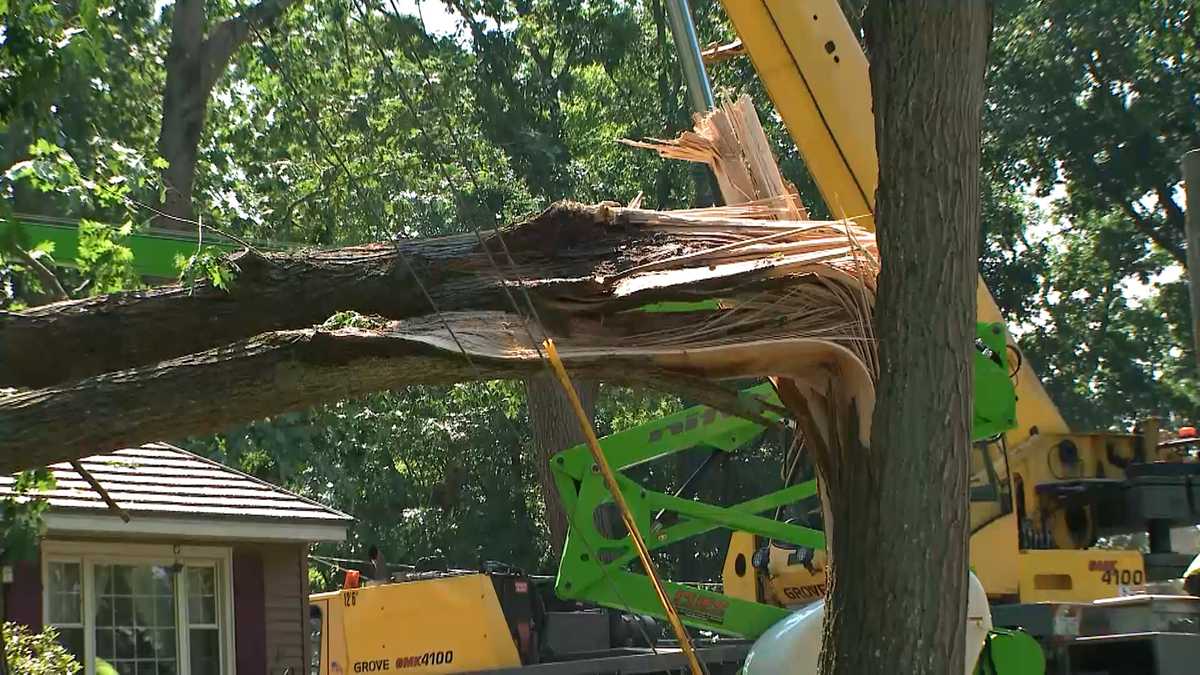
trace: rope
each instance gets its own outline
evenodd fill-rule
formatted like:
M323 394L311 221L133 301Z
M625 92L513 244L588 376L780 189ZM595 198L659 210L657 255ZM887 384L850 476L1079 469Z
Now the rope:
M361 184L347 165L313 110L303 99L298 88L283 65L283 61L255 27L251 26L251 31L267 53L292 97L298 100L339 169L343 172L359 200L370 208L372 202L363 198ZM411 263L397 243L396 252L402 261L468 364L480 380L485 379L416 273ZM508 301L518 316L522 315L510 290L505 276L500 270L477 225L471 222L472 228L501 284ZM364 6L360 10L363 24L373 45L393 78L400 79L380 46L368 20L369 14ZM410 115L416 120L421 119L403 82L397 82L397 88ZM623 597L607 569L602 568L605 579L610 583L626 613L634 614L632 607ZM548 372L552 371L527 322L522 323L541 362ZM448 172L441 163L435 163L435 167L460 202L462 198ZM542 334L547 335L527 290L522 288L526 303ZM511 267L515 269L515 263L501 233L496 230L495 235L498 239ZM416 124L428 151L435 149L429 136L421 124ZM635 623L653 652L658 653L652 641L639 621ZM571 514L565 513L573 529L578 527ZM470 180L479 188L473 173L468 173ZM372 215L382 222L382 213L373 212ZM421 62L421 71L426 72L425 65ZM432 156L439 156L436 152L428 152ZM595 559L595 551L588 550Z
M599 445L599 441L557 352L552 340L547 338L544 345L550 363L572 406L586 440L592 456L619 511L630 538L633 542L643 568L650 580L687 659L693 675L703 675L704 671L696 655L691 639L665 589L631 511L618 484L614 473Z

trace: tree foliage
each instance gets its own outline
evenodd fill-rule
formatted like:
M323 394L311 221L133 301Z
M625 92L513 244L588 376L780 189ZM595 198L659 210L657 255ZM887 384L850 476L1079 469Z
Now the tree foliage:
M205 223L240 236L292 246L326 246L448 233L455 228L513 221L559 197L630 200L640 194L656 209L693 205L706 188L687 167L619 147L616 137L672 136L690 122L662 0L610 3L563 0L425 0L416 6L384 0L310 0L250 35L215 84L198 147L194 205ZM1127 427L1145 413L1186 421L1198 412L1185 287L1181 280L1178 154L1199 144L1196 8L1191 0L1077 3L1044 1L999 3L986 108L982 270L1056 401L1079 427ZM0 218L22 212L83 220L84 245L79 260L63 260L41 241L0 242L0 309L16 309L50 299L31 259L45 263L72 298L134 285L124 237L149 226L161 197L158 141L174 4L137 0L7 0L0 51ZM510 383L443 388L416 387L266 420L186 445L340 508L358 518L348 544L320 550L326 555L358 555L377 540L390 561L411 561L438 552L460 566L495 557L537 570L549 568L523 394ZM717 93L748 93L755 99L784 171L819 218L827 212L747 59L711 67ZM600 433L627 427L682 403L672 398L603 386L597 412ZM778 439L769 439L701 493L716 500L777 480ZM692 3L703 44L736 38L715 0ZM657 485L677 485L697 460L687 455L641 476ZM717 574L715 538L683 572L698 578ZM245 10L251 3L209 2L210 25ZM199 259L180 263L193 276L222 272Z
M39 633L31 633L27 627L11 622L4 622L0 628L3 632L2 641L7 659L8 672L24 675L73 675L83 668L70 652L57 641L57 634L54 628L48 628Z
M1182 280L1184 227L1180 196L1179 160L1183 152L1200 144L1194 93L1200 84L1200 68L1195 57L1200 43L1196 4L1187 0L1139 0L1135 2L1065 3L1059 2L1001 3L997 20L986 123L989 178L984 190L993 197L985 213L985 270L1001 302L1024 335L1022 346L1041 372L1050 393L1071 423L1083 428L1128 428L1139 417L1158 414L1174 424L1194 419L1198 404L1186 287Z

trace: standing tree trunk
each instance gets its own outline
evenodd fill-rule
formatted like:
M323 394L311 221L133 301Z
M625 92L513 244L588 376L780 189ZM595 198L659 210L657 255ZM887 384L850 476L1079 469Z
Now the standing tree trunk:
M535 465L545 507L545 516L550 532L550 542L555 559L561 555L569 523L550 470L550 459L552 455L564 449L586 442L575 414L557 379L546 372L525 382L530 417L536 454ZM594 417L595 402L600 384L592 379L574 382L581 403L591 422Z
M192 201L199 144L204 126L208 102L214 86L224 72L237 49L248 40L252 28L269 23L282 14L295 0L266 0L219 24L206 36L205 0L177 0L174 8L171 43L167 55L162 120L158 145L160 154L169 164L161 173L166 193L160 208L164 215L158 218L160 226L178 229L191 229L188 223L193 217Z
M881 267L875 318L880 371L869 453L860 464L846 468L850 478L831 493L833 574L821 667L824 675L904 673L943 675L963 673L967 590L968 513L967 478L973 391L972 352L976 304L981 116L986 59L992 14L986 2L872 0L864 14L880 171L876 210Z

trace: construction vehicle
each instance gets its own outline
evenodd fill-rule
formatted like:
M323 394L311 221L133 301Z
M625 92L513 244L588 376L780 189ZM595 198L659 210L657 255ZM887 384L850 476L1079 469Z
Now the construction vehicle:
M315 675L409 669L429 673L498 672L542 673L655 672L685 665L681 653L657 638L658 626L645 617L663 617L663 610L646 576L627 571L637 554L625 532L604 529L602 514L613 502L586 446L576 446L551 457L551 469L571 525L552 592L519 571L494 564L480 571L438 570L406 574L379 584L361 586L353 575L341 590L311 596ZM765 427L703 406L697 406L606 437L600 443L650 550L657 550L716 529L740 530L792 546L820 550L825 537L818 531L758 514L816 498L816 481L791 484L730 507L699 502L686 493L720 454L738 451L763 433ZM690 626L743 640L701 641L697 648L710 673L740 668L748 648L747 638L757 638L788 617L789 610L777 604L742 599L695 585L666 582L673 603ZM975 364L977 388L973 429L977 437L992 437L1014 424L1015 400L1004 349L1005 337L1000 325L978 325ZM698 446L709 447L708 461L672 494L652 490L628 478L623 472ZM991 623L981 585L976 581L975 611L967 629L981 650ZM770 383L744 390L741 396L779 404ZM610 607L615 611L576 610L577 605Z
M1200 657L1200 600L1183 596L1121 595L1182 575L1192 556L1171 551L1170 528L1200 523L1200 467L1192 449L1159 442L1157 423L1146 419L1130 434L1072 432L1050 399L1028 362L1015 363L1016 425L997 435L984 437L973 457L971 499L971 564L991 601L995 625L1026 628L1043 643L1051 673L1108 672L1191 673ZM835 213L871 227L878 173L867 61L836 0L726 0L724 8L826 202ZM473 668L531 665L521 650L521 623L508 620L491 575L456 574L313 597L322 622L323 665L335 650L348 650L338 663L367 671L419 666L432 672L461 672ZM723 593L672 586L677 602L692 625L755 638L791 609L818 600L825 594L819 531L752 515L813 494L803 483L785 486L770 500L726 508L685 505L648 493L643 509L685 507L693 518L669 528L642 514L649 541L705 528L715 521L735 528L726 560ZM603 556L576 549L556 582L560 594L618 606L634 606L605 588ZM478 602L488 606L471 639L486 656L469 657L464 649L422 642L435 612L393 613L388 608L458 607L451 617L480 611ZM1096 548L1099 538L1134 532L1149 534L1149 552ZM368 656L382 650L380 634L406 636L411 629L416 640L413 645L397 645L399 661ZM978 288L981 321L1000 323L1001 315L983 283ZM619 543L591 541L599 554L627 556ZM438 586L479 597L476 603L455 603ZM356 622L357 598L379 618ZM574 526L574 542L603 536ZM600 494L577 492L577 503L592 503ZM786 632L770 634L781 644L791 639ZM484 641L514 642L511 650ZM1020 353L1001 345L999 354ZM762 430L746 429L747 439Z
M601 672L658 673L688 666L678 647L660 637L660 626L647 617L592 608L586 609L554 600L549 578L532 578L505 565L489 564L478 570L435 570L402 573L384 582L360 585L354 580L338 591L312 595L310 601L312 675L333 675L398 671L428 673L518 672L560 675ZM749 646L746 641L697 641L697 654L710 673L731 675L743 664Z
M1144 420L1132 434L1078 433L1070 429L1026 361L1016 365L1017 425L992 442L980 444L973 460L971 499L971 563L993 602L995 624L1026 627L1044 643L1051 673L1102 672L1191 673L1200 657L1200 600L1184 596L1152 596L1107 600L1183 574L1192 556L1171 551L1170 528L1200 524L1200 466L1194 454L1160 442L1156 421ZM878 170L867 60L836 0L781 2L773 0L728 1L722 4L825 201L837 216L855 217L858 224L872 228ZM806 579L807 567L767 545L765 587L798 588L789 578ZM1149 533L1149 552L1095 548L1100 537L1136 532ZM999 323L1001 314L981 279L978 288L979 320ZM733 538L730 557L753 556L763 542L744 536ZM761 587L735 583L726 575L728 592L762 598Z

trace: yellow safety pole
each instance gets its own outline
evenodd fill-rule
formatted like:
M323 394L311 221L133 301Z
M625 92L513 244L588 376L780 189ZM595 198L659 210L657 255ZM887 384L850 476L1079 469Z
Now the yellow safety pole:
M599 441L557 352L552 340L547 338L543 344L548 359L573 408L585 437L592 456L619 511L629 535L633 541L641 563L655 590L687 659L693 675L705 675L690 638L660 579L649 552L612 470L600 447Z

